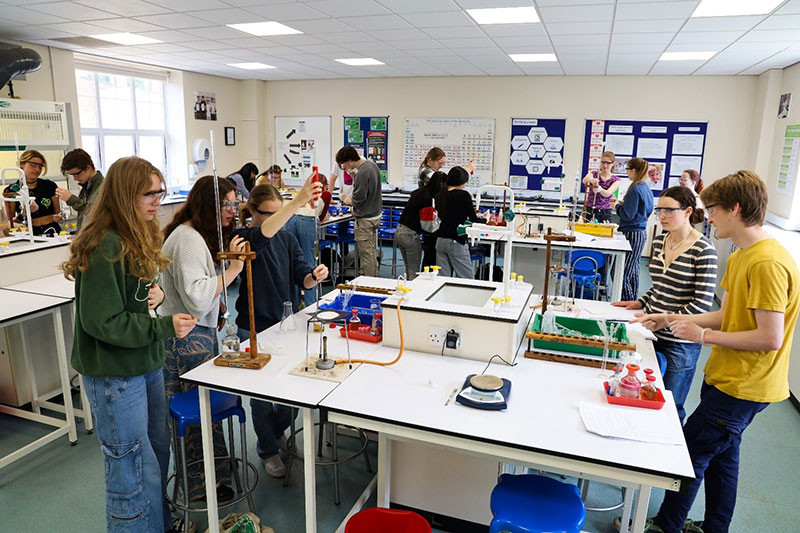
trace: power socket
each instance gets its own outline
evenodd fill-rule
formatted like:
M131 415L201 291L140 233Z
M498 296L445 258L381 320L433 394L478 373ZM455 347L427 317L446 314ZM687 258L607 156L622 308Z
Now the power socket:
M460 339L462 331L451 328L447 328L435 326L429 326L428 341L429 346L432 346L441 349L445 343L448 332L453 331Z

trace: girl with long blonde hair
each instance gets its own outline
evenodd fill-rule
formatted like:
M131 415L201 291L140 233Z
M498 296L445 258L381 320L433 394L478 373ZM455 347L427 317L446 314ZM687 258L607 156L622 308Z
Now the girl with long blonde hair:
M146 160L134 156L120 159L110 167L97 202L93 204L88 221L71 245L69 259L60 266L66 277L75 279L75 328L71 364L83 377L83 383L95 419L106 470L106 518L108 531L163 531L172 529L172 522L164 495L169 458L169 436L167 428L167 410L162 369L164 364L164 339L185 336L194 326L196 319L184 313L158 318L153 311L164 299L155 279L170 260L161 253L161 234L155 213L165 190L164 178L156 168Z

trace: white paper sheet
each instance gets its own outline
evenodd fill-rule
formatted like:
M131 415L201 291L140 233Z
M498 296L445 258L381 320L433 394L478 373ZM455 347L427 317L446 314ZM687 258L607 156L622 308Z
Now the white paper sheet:
M690 134L677 134L673 136L672 154L697 155L702 155L703 151L703 147L704 135Z
M673 425L666 411L622 406L609 406L593 404L588 402L580 402L579 409L586 431L605 437L615 438L660 444L679 445L684 443L683 434L677 431L664 431Z
M698 156L682 156L672 155L670 162L670 168L669 172L670 176L680 176L684 170L691 169L700 171L702 158Z
M668 138L639 138L637 146L637 157L638 157L650 160L651 159L662 160L666 158Z
M605 137L605 143L604 150L613 152L618 155L632 155L633 153L634 135L615 135L607 134Z

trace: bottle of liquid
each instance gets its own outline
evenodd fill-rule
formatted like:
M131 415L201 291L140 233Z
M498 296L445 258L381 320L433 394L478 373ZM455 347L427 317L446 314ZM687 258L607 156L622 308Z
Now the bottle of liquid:
M352 315L350 319L350 324L354 324L359 325L361 324L361 321L358 315L358 309L352 309L351 311Z
M642 385L640 393L640 398L643 400L657 400L658 396L658 392L655 383L656 378L652 375L647 375L645 384Z
M377 337L380 333L382 314L381 312L376 312L373 316L372 324L370 330L370 335Z
M628 374L620 380L618 389L619 391L619 396L630 398L639 398L642 387L642 385L639 379L636 375L640 368L637 364L633 364L631 363L626 366Z
M236 327L233 323L226 326L226 333L222 341L222 352L223 358L229 359L238 357L240 349L240 342L236 332Z

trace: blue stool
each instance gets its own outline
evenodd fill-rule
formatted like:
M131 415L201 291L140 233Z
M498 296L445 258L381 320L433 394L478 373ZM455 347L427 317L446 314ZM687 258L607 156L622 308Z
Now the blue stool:
M218 508L226 508L247 499L250 511L255 513L252 493L258 482L258 474L255 466L247 461L246 428L246 416L239 396L211 390L210 399L212 422L228 421L229 453L226 457L218 458L229 462L236 486L237 497L223 504L218 504ZM173 439L176 445L175 470L168 478L167 483L174 478L172 497L166 496L171 505L184 512L184 527L188 528L190 512L207 511L207 507L193 507L188 500L188 479L185 474L189 465L203 462L199 460L186 463L186 455L185 436L187 427L191 425L200 425L199 389L194 388L187 391L170 397L169 409L172 420ZM240 425L240 440L242 451L242 458L236 458L234 445L233 420L234 415L238 417ZM178 483L182 483L183 497L178 499ZM243 487L240 482L238 465L242 465ZM254 482L250 485L248 469L252 471Z
M490 533L579 533L585 522L586 512L577 487L543 476L530 474L520 475L502 474L491 495L490 507L494 517L490 525Z

